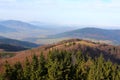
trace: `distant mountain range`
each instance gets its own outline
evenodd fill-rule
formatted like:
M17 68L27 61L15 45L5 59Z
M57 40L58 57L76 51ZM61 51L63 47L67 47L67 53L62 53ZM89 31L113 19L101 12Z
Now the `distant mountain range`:
M23 38L36 37L40 35L41 33L42 35L42 30L44 33L44 30L37 26L30 24L26 22L19 21L15 20L7 20L5 21L1 21L0 24L1 29L0 27L1 31L0 29L0 35L3 36L11 38L19 39L22 40Z
M50 36L48 37L55 38L61 38L65 37L70 38L76 38L87 39L94 40L98 40L101 41L99 40L108 41L114 44L120 44L120 36L119 38L120 34L120 30L109 30L105 29L93 28L81 28L83 29L79 29L71 31L58 34Z
M6 36L6 37L18 39L23 40L23 39L26 40L29 38L32 38L45 37L48 35L51 35L67 31L72 30L72 28L69 28L65 26L60 26L48 24L43 23L45 24L40 23L42 24L32 23L26 22L15 20L6 20L4 21L0 21L0 35L2 36ZM64 31L63 29L64 27Z
M34 29L39 29L41 27L38 27L29 23L21 21L13 20L8 20L4 21L1 21L0 24L9 28L12 28L18 30L24 30L29 29L27 30L31 29L29 30Z
M21 40L23 40L36 43L41 44L47 43L45 44L47 44L52 42L53 43L57 41L58 41L71 38L78 38L92 40L99 41L97 40L113 44L120 44L119 41L120 43L120 37L119 39L120 34L120 30L110 30L106 29L92 28L86 28L78 29L74 28L74 26L72 27L68 26L64 26L48 24L37 22L31 22L29 23L21 21L13 20L8 20L4 21L0 21L0 35L3 36L10 38Z

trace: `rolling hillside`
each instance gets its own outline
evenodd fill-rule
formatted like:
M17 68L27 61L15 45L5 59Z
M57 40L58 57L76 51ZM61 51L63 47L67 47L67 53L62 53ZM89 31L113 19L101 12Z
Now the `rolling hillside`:
M18 61L22 62L22 64L25 60L27 56L30 60L32 58L30 57L34 54L36 54L38 57L42 51L45 57L46 56L47 56L49 51L55 50L55 49L63 51L65 50L69 51L73 53L77 51L81 51L83 54L84 55L88 55L92 57L94 59L96 57L100 56L102 53L103 57L107 60L111 60L113 63L117 63L120 64L120 47L118 46L114 46L105 44L97 43L85 40L77 39L72 39L68 40L62 41L56 44L47 45L39 47L34 49L23 51L17 52L17 55L13 57L9 58L5 58L4 60L4 58L0 60L0 64L4 64L2 63L6 60L10 61L8 62L12 64L13 64Z
M33 43L32 43L24 41L21 41L13 39L7 38L0 36L0 58L11 57L15 55L17 51L21 51L31 49L29 48L34 48L39 46L41 46Z
M32 48L40 46L38 45L37 44L24 41L17 40L4 37L0 36L0 44L9 45L7 46L11 45L15 47L16 46L17 48L17 46L25 48ZM13 49L14 49L14 48L13 47Z
M19 46L15 45L17 46L10 44L6 44L0 43L0 49L1 51L0 52L14 52L19 51L26 50L29 49L21 46Z
M120 34L120 30L109 30L105 29L93 28L82 28L84 29L79 29L67 32L66 32L59 34L51 36L48 37L57 38L66 38L64 37L71 38L79 38L83 39L96 40L102 40L105 41L103 40L108 41L114 44L118 44L116 45L120 44L119 41L120 43L120 36L119 38Z

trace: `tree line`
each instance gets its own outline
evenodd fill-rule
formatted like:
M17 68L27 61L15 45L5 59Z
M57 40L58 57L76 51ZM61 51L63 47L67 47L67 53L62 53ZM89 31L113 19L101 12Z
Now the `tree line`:
M10 65L6 60L5 67L5 73L1 75L0 76L0 80L119 80L120 78L120 66L117 64L113 63L109 60L105 61L102 55L100 55L97 59L97 57L93 59L88 55L83 55L80 51L73 53L74 52L65 51L53 50L55 51L50 51L46 59L42 53L41 54L39 57L35 55L32 56L32 61L28 61L30 60L27 58L26 59L24 66L19 62L13 65Z

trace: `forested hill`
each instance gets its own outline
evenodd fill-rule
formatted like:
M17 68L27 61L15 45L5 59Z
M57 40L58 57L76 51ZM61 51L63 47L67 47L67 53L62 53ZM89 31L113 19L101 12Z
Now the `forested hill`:
M87 40L77 39L72 39L68 40L65 40L55 44L52 44L43 46L29 50L18 52L16 53L19 53L15 56L11 58L1 60L0 63L6 60L8 60L11 64L11 62L13 63L18 61L23 62L25 62L23 61L27 58L25 57L29 57L29 59L31 55L35 54L39 56L42 51L46 57L47 56L49 51L56 49L59 50L64 50L73 52L73 53L77 51L81 51L85 56L87 54L93 58L100 56L100 54L103 54L103 56L105 59L106 60L110 59L112 62L120 64L120 47L118 46L114 46L102 43L92 42Z
M18 40L4 37L2 36L0 36L0 44L12 45L17 47L18 46L25 48L29 48L38 47L40 45L37 44L25 41Z
M120 43L119 44L120 40L120 36L119 38L120 34L120 30L105 29L95 28L81 28L83 29L79 29L66 32L55 35L50 36L48 37L58 38L62 38L60 37L65 38L65 37L70 38L77 38L86 39L101 40L108 41L114 44L115 44L119 45Z
M5 64L5 72L1 75L0 79L3 80L3 79L8 80L119 80L120 78L120 68L118 64L114 64L108 60L104 60L103 56L101 55L97 58L93 58L88 55L84 55L79 51L78 51L73 54L74 53L67 51L63 51L55 50L48 53L47 58L46 60L44 56L42 53L39 57L35 55L32 56L32 60L30 62L28 58L27 57L23 68L22 65L20 62L15 63L12 67L7 61Z
M3 51L7 52L5 51L10 52L12 52L25 50L29 49L24 47L17 45L19 46L15 45L7 44L0 43L0 50L3 50L0 52L5 52Z

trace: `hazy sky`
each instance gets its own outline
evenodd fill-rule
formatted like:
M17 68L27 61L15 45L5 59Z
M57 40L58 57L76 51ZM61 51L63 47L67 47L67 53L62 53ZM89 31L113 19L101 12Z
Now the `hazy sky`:
M42 22L55 24L68 25L93 25L102 26L100 25L106 26L120 26L120 0L0 0L0 20L10 19L14 19L26 21L38 21ZM117 28L119 27L115 27Z

